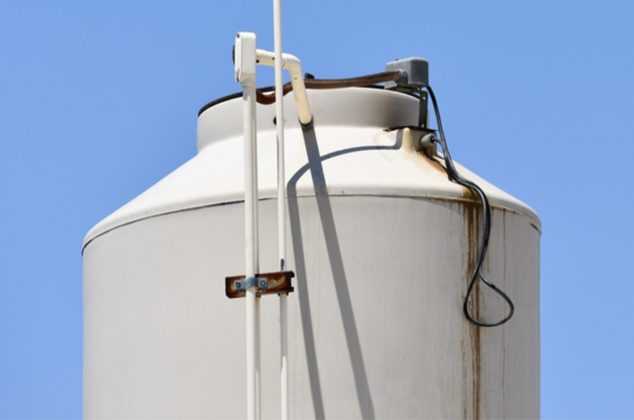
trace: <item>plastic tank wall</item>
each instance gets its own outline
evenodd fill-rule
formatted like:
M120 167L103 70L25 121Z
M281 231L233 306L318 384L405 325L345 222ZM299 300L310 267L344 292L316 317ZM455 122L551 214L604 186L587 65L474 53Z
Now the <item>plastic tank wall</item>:
M301 132L290 95L286 97L289 268L295 272L295 292L289 296L290 418L539 418L539 218L526 205L459 166L462 174L482 185L493 206L492 233L484 273L515 300L515 317L499 328L477 328L462 315L462 301L477 252L481 207L461 188L449 182L441 166L415 150L419 132L398 127L416 125L418 102L406 94L374 89L348 89L337 91L308 91L316 128ZM86 418L245 418L245 322L244 299L229 300L224 293L224 277L244 273L242 116L240 99L230 99L211 106L199 116L198 155L94 227L84 240L84 409ZM258 105L261 272L277 271L274 107ZM261 297L262 418L279 419L279 333L277 296ZM471 308L483 318L498 319L507 311L504 302L481 286Z

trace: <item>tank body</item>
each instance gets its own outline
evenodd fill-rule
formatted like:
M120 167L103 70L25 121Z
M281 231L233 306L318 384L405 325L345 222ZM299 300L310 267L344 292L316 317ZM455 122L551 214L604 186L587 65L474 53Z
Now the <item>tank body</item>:
M513 298L517 310L511 321L499 328L479 328L466 321L461 310L469 273L476 259L481 209L462 188L450 183L439 165L415 150L417 131L399 127L416 125L418 101L405 94L374 89L348 89L337 91L309 91L315 129L301 130L290 94L285 98L287 114L288 267L295 272L294 291L289 297L290 418L539 418L539 219L530 208L460 166L458 170L484 187L493 205L492 234L484 273ZM225 297L224 277L244 272L243 165L240 98L213 105L199 115L198 155L94 227L84 239L84 409L86 418L244 418L245 414L245 300ZM258 135L260 202L260 272L277 271L275 133L273 106L258 106ZM279 333L277 296L261 297L262 388L261 403L263 418L279 418ZM507 308L496 296L480 286L471 309L483 318L501 318Z

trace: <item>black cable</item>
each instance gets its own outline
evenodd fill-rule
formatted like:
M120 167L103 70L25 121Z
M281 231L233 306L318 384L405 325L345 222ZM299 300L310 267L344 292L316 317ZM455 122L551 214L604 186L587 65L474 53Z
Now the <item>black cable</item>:
M470 279L463 305L463 311L466 318L472 323L482 327L493 327L501 325L510 320L514 313L514 304L507 294L492 283L483 275L482 270L483 263L486 257L491 227L491 211L489 202L485 193L477 184L462 177L455 168L450 152L447 145L438 104L434 92L430 86L426 86L426 89L432 102L436 119L438 131L440 138L432 136L432 141L439 144L443 151L443 156L445 164L445 169L449 180L470 190L474 196L478 196L483 208L482 228L481 230L479 252L475 267ZM473 317L469 309L469 301L478 277L486 285L505 300L509 307L509 314L499 321L490 323L482 321Z
M311 74L306 74L304 82L306 89L335 89L353 87L366 87L390 81L397 81L402 77L400 71L387 71L383 72L349 78L339 79L317 79ZM275 92L266 93L258 89L256 91L256 98L258 103L267 105L276 102ZM292 82L287 82L283 87L283 96L292 91Z

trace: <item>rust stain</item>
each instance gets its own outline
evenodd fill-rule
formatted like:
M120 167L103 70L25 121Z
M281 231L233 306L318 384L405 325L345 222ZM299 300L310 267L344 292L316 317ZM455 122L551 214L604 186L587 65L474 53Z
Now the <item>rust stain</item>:
M430 166L440 173L444 176L446 177L447 173L444 167L437 161L435 157L431 157L429 156L434 156L423 151L417 152L422 156L429 162Z
M482 414L481 375L481 328L465 319L461 345L463 371L462 375L463 387L462 415L464 419L472 419L479 420ZM469 189L463 188L463 196L459 204L467 232L467 261L465 277L466 281L462 284L464 293L466 293L467 286L477 262L481 229L482 209L480 202ZM446 178L447 174L434 147L418 148L418 141L421 134L415 130L405 129L403 135L404 142L403 147L409 158L430 167ZM479 280L474 286L469 303L469 309L472 315L477 319L481 317L481 286Z
M471 415L470 418L479 419L481 414L481 329L476 325L464 321L468 323L468 334L469 340L468 353L464 355L468 361L465 366L469 366L470 372L470 383L466 384L469 388L467 394L470 394ZM475 266L478 255L482 210L478 201L474 198L469 190L465 189L464 197L468 200L463 203L464 219L467 228L468 250L468 261L466 273L466 277L469 281ZM469 304L469 308L474 317L480 318L480 284L478 281L474 286ZM465 414L467 414L467 405L465 405Z
M407 159L412 161L417 164L422 165L426 167L430 167L440 174L444 177L448 177L445 169L440 162L435 145L427 145L422 148L419 144L419 140L430 131L414 128L403 128L403 144L401 149L405 152L404 154Z

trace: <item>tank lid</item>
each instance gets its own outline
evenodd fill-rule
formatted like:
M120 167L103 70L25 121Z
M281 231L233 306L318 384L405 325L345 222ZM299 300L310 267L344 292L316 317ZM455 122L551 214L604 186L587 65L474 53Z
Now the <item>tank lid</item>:
M407 93L371 87L364 88L349 88L330 90L307 90L315 125L370 127L390 128L412 126L418 125L418 98ZM204 106L199 113L197 142L199 150L214 142L242 135L242 94L238 93L218 99ZM275 130L275 105L257 104L257 127L258 133ZM300 125L293 95L288 93L284 98L284 108L286 117L285 130L300 129Z

